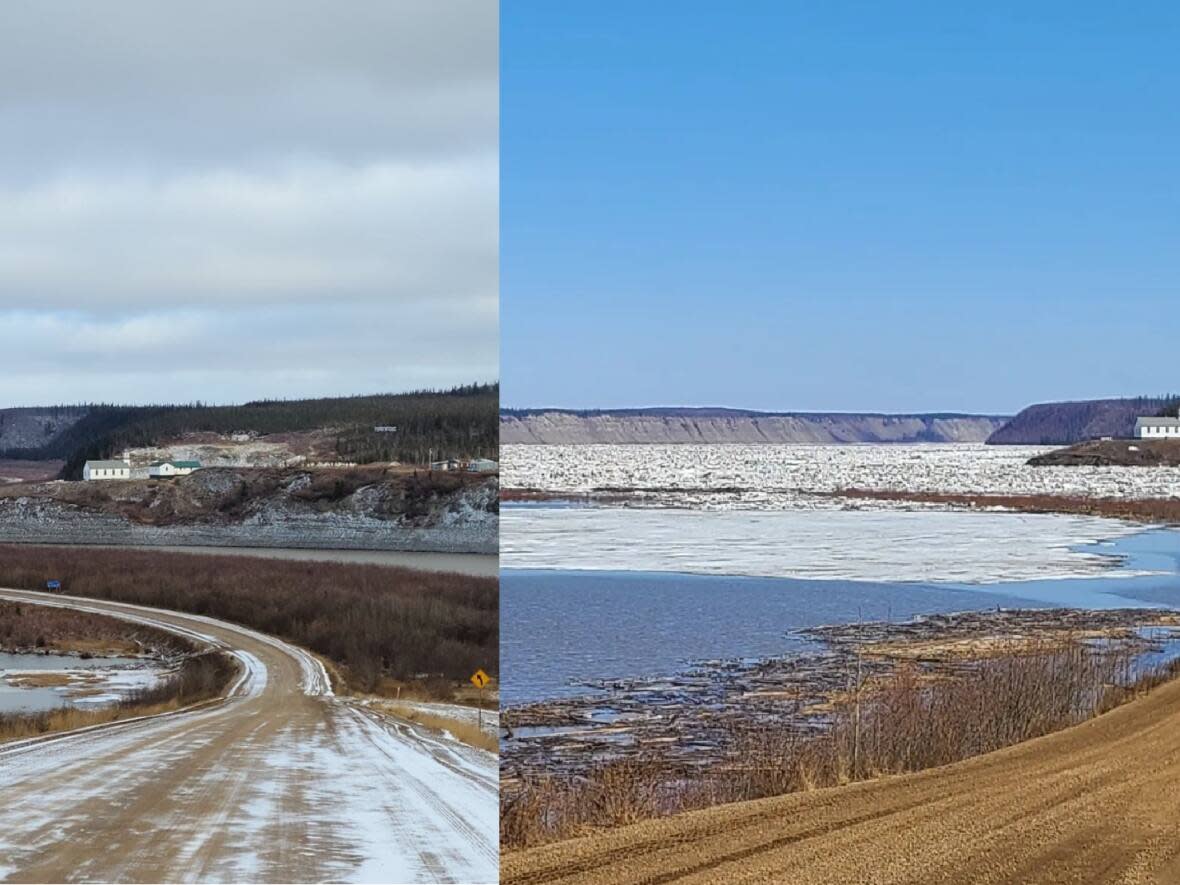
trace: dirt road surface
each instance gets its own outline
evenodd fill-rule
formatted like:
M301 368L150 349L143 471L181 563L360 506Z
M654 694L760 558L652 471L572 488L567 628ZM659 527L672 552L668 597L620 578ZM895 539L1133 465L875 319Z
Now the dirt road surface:
M501 871L504 883L785 883L905 883L909 885L943 885L947 883L1180 883L1180 682L1173 682L1138 700L1074 728L944 768L837 788L717 808L507 855Z
M323 667L305 651L246 629L210 619L114 603L0 589L0 598L66 606L142 621L214 643L236 655L244 670L229 699L197 710L0 745L0 880L16 882L495 882L498 864L497 766L494 757L409 725L400 725L333 695Z

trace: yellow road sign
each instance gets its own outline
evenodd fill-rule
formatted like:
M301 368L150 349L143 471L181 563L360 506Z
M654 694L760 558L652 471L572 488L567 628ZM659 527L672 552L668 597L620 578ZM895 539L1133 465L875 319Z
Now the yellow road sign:
M486 672L480 669L472 676L470 681L478 688L483 689L491 682L491 679Z

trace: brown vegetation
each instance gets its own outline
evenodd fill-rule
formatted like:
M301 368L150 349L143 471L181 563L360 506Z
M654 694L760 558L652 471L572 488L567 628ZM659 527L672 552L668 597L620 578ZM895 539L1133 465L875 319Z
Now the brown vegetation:
M1180 522L1180 499L1171 498L1133 499L1102 498L1050 495L1011 495L960 493L942 493L892 490L850 489L814 494L840 498L926 503L969 508L1002 508L1024 512L1081 514L1153 523L1163 522L1174 523Z
M192 644L172 633L102 615L44 606L0 601L0 649L16 652L49 651L87 655L117 654L148 654L170 655L194 651Z
M339 664L343 678L356 688L373 691L383 676L405 681L440 677L453 683L465 681L477 667L493 672L498 664L499 588L497 579L369 565L121 550L4 546L0 548L0 585L20 589L42 589L51 578L61 580L67 594L133 603L215 617L286 639L323 655Z
M758 723L730 736L729 763L704 770L675 761L659 751L600 765L582 776L530 776L507 786L501 804L502 844L515 849L709 806L761 798L941 766L1044 735L1098 715L1176 674L1176 667L1135 675L1128 655L1100 653L1079 643L1070 647L977 662L950 678L926 679L915 666L903 665L892 675L869 685L858 680L833 706L823 729L807 732Z
M27 461L7 459L0 459L0 482L19 483L45 482L53 479L59 474L64 465L64 461L58 460L34 461Z
M1028 461L1029 466L1133 466L1139 467L1180 466L1180 440L1172 439L1144 440L1108 439L1085 441L1066 448L1035 456Z
M474 747L495 753L499 751L499 740L497 735L481 729L477 724L458 719L435 714L416 708L393 702L374 705L381 712L400 718L439 732L446 731L459 741Z

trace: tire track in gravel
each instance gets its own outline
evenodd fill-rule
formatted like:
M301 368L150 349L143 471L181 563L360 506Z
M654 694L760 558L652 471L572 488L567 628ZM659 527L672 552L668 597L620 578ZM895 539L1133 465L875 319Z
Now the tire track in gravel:
M486 786L498 771L493 755L455 748L470 770L439 759L436 740L417 728L384 728L348 701L334 697L322 666L306 651L247 629L204 617L95 600L0 589L0 598L95 611L161 627L221 648L238 657L245 673L228 698L193 710L106 725L76 733L0 745L0 882L61 882L316 882L320 881L493 882L497 877L498 814L496 794ZM423 801L447 809L425 820L419 803Z

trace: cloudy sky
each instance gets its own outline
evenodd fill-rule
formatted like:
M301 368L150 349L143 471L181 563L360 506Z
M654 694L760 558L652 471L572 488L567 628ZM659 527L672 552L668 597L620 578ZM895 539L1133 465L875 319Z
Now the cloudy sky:
M498 378L498 4L484 0L351 0L346 4L300 0L186 3L133 0L111 3L10 0L0 10L0 406L89 401L238 401L261 397L352 394L446 385Z

